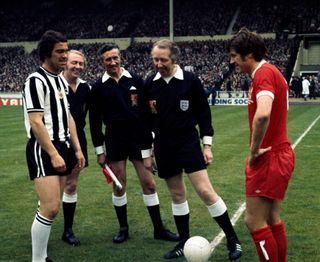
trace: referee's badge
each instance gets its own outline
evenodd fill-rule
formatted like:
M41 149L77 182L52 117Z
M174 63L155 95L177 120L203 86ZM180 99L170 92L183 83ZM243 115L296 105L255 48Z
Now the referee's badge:
M157 114L156 104L156 100L151 100L150 99L149 104L151 111L152 114Z
M137 88L133 86L131 86L130 90L130 94L131 104L133 107L136 106L138 106L138 101Z
M187 111L189 108L189 100L180 100L180 109L183 111Z

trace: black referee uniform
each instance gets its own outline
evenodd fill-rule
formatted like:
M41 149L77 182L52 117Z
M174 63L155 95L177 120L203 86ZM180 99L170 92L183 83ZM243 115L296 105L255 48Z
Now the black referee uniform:
M211 122L211 113L204 90L199 78L190 72L184 71L178 66L177 74L170 79L163 79L159 73L152 76L147 79L145 91L147 112L146 116L149 118L150 128L155 134L154 149L158 170L159 177L166 178L182 173L183 169L186 173L191 173L207 168L202 153L199 135L196 127L198 124L201 138L206 137L212 138L214 132Z
M75 122L77 130L78 139L84 156L86 160L86 168L88 164L87 141L84 129L86 124L86 117L88 112L90 97L91 88L89 84L85 81L79 78L77 80L76 89L75 93L72 89L68 84L67 80L64 77L61 72L60 76L64 81L64 86L67 97L69 104L71 114Z
M93 144L96 148L101 147L105 144L106 148L106 156L108 160L117 161L125 160L129 157L130 160L134 159L141 160L140 145L146 139L152 140L151 133L149 135L141 119L141 98L143 85L143 81L141 78L131 74L125 70L118 82L106 74L95 83L92 88L90 111L89 110L90 120L90 127ZM102 124L106 125L104 134L102 131Z
M25 126L29 140L27 146L27 161L31 180L37 177L55 175L66 175L70 174L72 169L76 163L73 150L70 145L70 133L68 125L68 103L64 88L64 83L60 76L51 73L40 67L36 72L31 74L27 79L23 89L23 104L25 120ZM48 132L50 138L56 148L65 161L67 168L66 172L61 173L55 170L52 166L50 157L41 147L35 138L30 125L28 114L31 112L44 112L43 121Z

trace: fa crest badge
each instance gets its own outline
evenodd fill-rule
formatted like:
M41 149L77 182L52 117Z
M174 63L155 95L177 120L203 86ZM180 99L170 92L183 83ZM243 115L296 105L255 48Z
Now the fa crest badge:
M131 103L132 107L137 106L138 106L138 99L137 90L133 85L130 89L130 95Z
M150 99L149 104L151 111L152 114L157 114L156 104L156 100L151 100Z
M187 111L189 108L189 100L180 100L180 109L183 111Z

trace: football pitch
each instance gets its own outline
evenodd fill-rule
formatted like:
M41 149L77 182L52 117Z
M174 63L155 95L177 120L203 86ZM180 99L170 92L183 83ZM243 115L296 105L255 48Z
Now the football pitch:
M100 169L97 165L91 141L89 129L87 127L87 134L89 149L89 167L81 172L78 188L78 201L74 225L74 231L81 241L80 247L72 247L61 241L63 222L62 209L56 218L51 231L48 249L48 256L57 262L70 262L74 261L89 262L112 261L121 262L151 262L164 261L163 254L173 248L176 243L154 240L152 224L142 198L142 192L133 168L129 162L127 176L128 216L130 239L123 244L114 244L111 239L118 230L118 224L111 200L112 187L107 185ZM319 188L320 184L320 132L320 105L290 105L288 126L290 140L295 143L296 167L284 202L282 218L285 222L289 244L287 262L320 262L320 228L319 224L320 206ZM0 135L0 262L23 262L31 261L31 241L30 230L37 207L37 198L34 191L33 183L29 180L25 157L26 133L24 128L22 107L2 107L0 109L1 130ZM217 192L222 196L228 207L230 218L244 202L244 166L245 158L248 153L248 128L246 107L226 106L214 106L211 111L215 131L213 151L215 160L208 168L210 178ZM188 200L190 207L190 235L200 235L211 241L219 234L220 230L196 194L185 176L188 189ZM242 243L243 257L237 261L253 262L258 260L252 241L244 224L242 215L237 222L235 228ZM163 221L170 230L176 231L171 211L171 202L164 181L156 177ZM224 238L214 251L210 261L228 261ZM185 261L184 257L172 261Z

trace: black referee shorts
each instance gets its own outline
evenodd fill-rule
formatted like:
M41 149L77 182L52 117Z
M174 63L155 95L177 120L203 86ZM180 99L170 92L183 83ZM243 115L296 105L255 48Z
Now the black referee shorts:
M128 124L127 126L118 125L116 126L114 125L106 130L105 138L106 154L107 159L113 161L120 161L125 160L129 158L129 160L142 160L141 151L139 144L141 133L139 135L139 129L137 126Z
M39 143L34 139L29 139L26 148L26 155L29 172L30 179L33 180L38 177L53 176L65 176L71 174L72 169L76 166L75 156L74 158L75 153L73 149L67 143L63 142L53 142L54 145L58 152L64 160L66 164L67 170L64 172L59 172L54 169L51 163L51 159L47 152L43 150Z
M201 170L206 169L206 166L200 144L200 140L198 136L189 137L182 139L176 136L176 139L170 139L171 143L165 143L163 139L155 141L154 150L155 156L158 172L159 177L164 179L172 177L183 172L188 173L192 173Z

